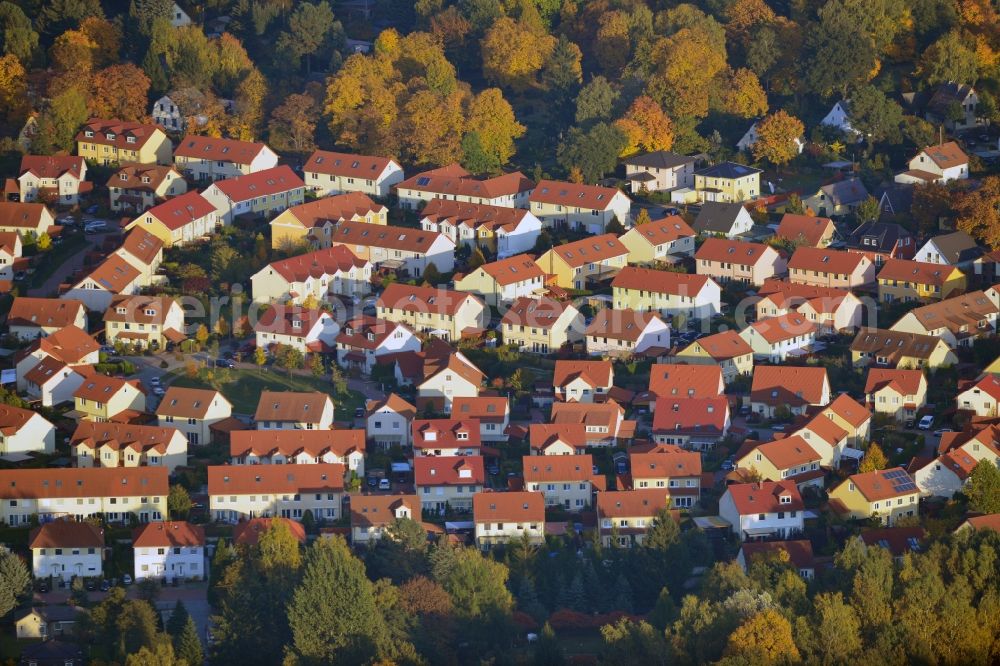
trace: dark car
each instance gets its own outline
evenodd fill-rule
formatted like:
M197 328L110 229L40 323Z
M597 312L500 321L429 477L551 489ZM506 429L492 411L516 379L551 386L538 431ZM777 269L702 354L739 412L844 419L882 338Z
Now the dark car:
M362 418L365 416L365 412L364 408L360 407L357 407L354 412L354 416L357 418Z
M490 465L487 470L489 474L494 476L498 474L500 470L498 466L494 465Z
M103 579L100 585L100 589L102 592L106 592L110 590L110 585L109 581Z
M721 463L720 468L721 470L726 472L731 471L735 469L735 462L731 457L726 459Z
M230 369L235 368L235 363L230 359L220 358L215 360L215 366L222 368L228 368Z
M88 207L83 211L87 214L93 215L97 213L99 209L99 206L95 204Z
M85 583L85 587L87 591L96 591L97 587L96 581L92 579L88 579Z

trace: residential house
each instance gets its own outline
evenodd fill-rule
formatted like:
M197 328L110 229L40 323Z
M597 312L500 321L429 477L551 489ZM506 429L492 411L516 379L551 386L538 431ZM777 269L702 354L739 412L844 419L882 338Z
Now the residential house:
M137 280L141 286L154 286L166 282L166 276L158 273L163 260L163 251L164 245L161 239L144 229L140 228L134 228L126 234L120 247L113 252L133 266L140 274Z
M838 216L850 214L870 196L862 181L856 178L849 178L821 186L815 193L802 199L802 203L806 209L821 217Z
M943 123L946 129L952 132L975 128L984 122L979 115L979 97L973 86L952 81L948 81L938 85L927 105L925 116L927 120L936 123ZM956 108L960 111L957 118L953 115Z
M28 232L32 233L37 237L49 231L55 224L55 219L44 203L30 203L3 201L0 204L0 232L11 233L17 233L23 238Z
M841 426L835 418L837 412L829 411L824 410L809 419L804 426L792 432L792 436L802 439L818 454L820 466L836 469L839 465L843 455L852 439L851 431ZM864 426L870 425L871 413L863 407L854 403L857 408L865 412ZM836 408L842 409L842 405ZM854 401L847 396L848 400Z
M758 483L741 483L729 485L719 501L719 517L728 522L741 542L765 539L786 539L802 532L804 528L805 506L796 484L792 480L780 481L766 481Z
M371 400L367 401L365 422L367 438L378 448L387 449L397 446L404 449L411 445L410 435L411 431L411 424L417 413L417 408L395 393L390 393L386 400Z
M371 292L372 263L359 257L346 247L336 246L272 262L250 277L253 300L258 303L279 302L301 305L310 298L318 303L331 303L339 296L362 298Z
M105 540L103 529L90 522L78 522L70 520L56 520L46 523L32 530L27 541L32 554L32 573L34 578L39 579L49 577L63 580L67 582L76 577L101 577L103 572L103 560Z
M385 535L386 529L393 525L396 520L407 519L419 521L421 514L421 504L417 495L372 495L352 494L350 504L351 543L356 546L373 543L379 540Z
M924 549L924 543L928 537L926 530L920 526L903 526L882 528L863 529L859 536L866 548L878 547L886 549L891 555L895 565L902 566L906 554L919 553Z
M832 288L852 289L875 283L876 271L874 263L865 255L846 251L802 246L796 249L788 263L789 281L795 284Z
M945 299L957 293L964 293L966 288L966 276L959 268L932 263L898 259L889 259L882 266L878 273L878 284L879 300L888 303L899 301L907 302L912 300L929 301Z
M1000 531L1000 514L987 514L979 516L970 516L956 529L956 533L960 530L985 530Z
M326 463L302 465L232 465L208 466L209 515L216 521L233 523L257 517L279 517L301 520L308 511L317 522L335 521L340 518L344 485L344 465Z
M127 520L130 513L141 522L160 520L167 514L168 470L162 467L147 468L62 468L14 469L0 470L0 517L7 526L25 526L35 522L46 524L59 517L78 522L98 515L113 523Z
M164 296L140 296L114 296L104 315L106 344L111 345L122 343L140 349L165 350L169 343L178 344L186 339L185 330L184 310L176 299Z
M918 504L920 492L913 478L901 467L886 469L852 475L829 492L831 510L850 519L863 520L873 518L890 527L900 519L919 515Z
M344 222L355 222L376 225L387 225L388 207L371 200L367 195L359 192L351 192L332 196L328 196L290 207L279 214L269 223L272 249L284 249L308 244L317 248L326 248L331 246L331 237L338 225Z
M545 503L542 494L536 492L520 491L509 492L479 492L473 498L473 515L476 545L485 550L497 544L504 544L514 541L524 541L530 544L538 545L544 543L545 531Z
M29 372L42 362L49 358L71 367L77 368L94 365L99 362L99 344L89 335L71 324L47 337L40 337L15 357L18 390L26 390L27 386L25 380Z
M819 416L830 420L847 433L847 443L856 449L869 441L870 437L872 416L869 410L854 400L844 392L819 411ZM839 464L839 460L834 460L832 464Z
M697 234L679 215L672 215L667 217L636 226L624 233L619 239L629 250L628 261L633 264L650 264L656 262L665 262L672 263L681 257L693 256L695 249L695 239Z
M72 366L52 356L44 356L41 361L30 357L35 364L26 372L22 375L18 374L18 384L23 384L23 389L31 399L38 400L42 406L51 407L67 402L72 402L74 393L92 371L92 367L88 365Z
M422 202L428 202L436 198L448 199L467 203L526 208L529 195L535 187L534 183L520 172L507 173L491 177L476 177L456 163L442 167L419 173L398 183L394 187L398 197L400 207L409 210L418 210Z
M902 368L926 368L933 369L952 366L958 363L957 357L946 342L940 337L894 330L873 328L862 328L850 346L853 365L857 367L872 364Z
M189 388L170 386L166 390L155 412L159 426L176 428L185 435L189 445L206 445L212 442L212 426L232 417L232 405L218 390Z
M851 292L845 289L810 286L772 279L764 282L757 292L759 299L755 306L757 320L784 315L795 312L818 325L823 332L853 331L861 326L863 314L863 302Z
M685 156L663 150L633 155L622 160L625 167L625 177L629 184L630 191L634 193L651 192L666 192L681 188L691 188L694 184L694 175L696 160L695 156Z
M666 489L656 488L622 490L611 492L601 492L597 494L596 509L599 533L602 543L605 547L629 547L642 545L649 528L669 509L671 495ZM668 513L670 519L675 520L674 516Z
M862 223L857 227L845 238L844 245L848 251L864 254L879 267L889 258L912 259L916 252L916 242L912 235L905 229L896 223L875 221Z
M741 203L730 203L711 201L706 201L701 207L695 219L692 229L699 235L708 237L717 236L724 236L731 239L750 232L754 226L754 222L747 208Z
M6 320L9 334L23 341L33 340L51 335L68 326L73 326L84 331L87 327L87 311L82 302L68 299L59 299L18 296L13 299Z
M380 295L377 302L377 310L379 318L408 325L415 331L429 333L449 341L458 341L464 334L481 332L487 324L487 310L482 300L472 294L431 287L405 285L400 283L391 283Z
M586 349L589 355L627 356L640 354L661 355L670 349L670 325L654 312L623 309L602 308L595 316L585 332Z
M93 162L104 165L123 163L153 164L170 165L172 158L172 145L170 140L160 127L153 124L115 120L92 119L87 121L75 137L77 148L77 155Z
M544 291L545 273L535 262L533 256L526 254L521 254L481 265L462 277L455 276L455 291L474 293L482 297L486 304L498 308L503 304L512 302L518 298L539 295Z
M464 246L474 249L478 247L488 254L495 254L502 259L506 257L532 251L540 235L542 223L533 213L526 209L470 203L439 198L434 198L421 210L420 225L423 230L445 235L457 246Z
M762 481L793 481L799 489L808 486L823 488L825 472L821 467L823 457L804 439L796 434L773 441L758 444L736 461L737 469L757 474Z
M413 459L415 492L420 499L423 511L443 514L449 510L464 514L472 511L473 495L482 491L485 481L483 458L479 456L418 456Z
M854 136L860 133L852 127L851 123L848 100L838 100L820 122L821 125L837 128L849 136Z
M905 185L893 182L885 185L874 195L879 204L879 221L892 222L910 214L912 208L914 188L910 185Z
M405 352L419 352L421 348L421 341L407 325L363 315L347 321L335 340L337 364L348 369L357 369L366 374L371 374L380 356Z
M254 325L256 347L267 350L281 345L290 347L304 354L311 352L321 353L335 349L339 328L336 321L328 312L316 309L310 309L299 306L287 306L276 304L268 307L257 319Z
M320 392L262 391L258 403L254 418L254 423L257 430L329 430L333 429L334 413L334 404L329 395Z
M608 224L614 220L627 227L630 218L631 200L622 192L616 188L549 180L540 180L529 196L529 208L544 226L551 228L568 228L596 235L605 233Z
M182 133L186 130L187 122L184 114L174 101L166 94L154 102L150 116L154 123L162 127L165 131L170 132L176 135Z
M236 217L244 215L269 218L304 202L305 185L289 166L281 165L224 180L218 180L202 192L204 198L212 204L216 210L217 221L223 225L230 225Z
M608 360L570 360L558 359L555 364L552 383L556 399L563 401L571 401L589 403L595 402L608 397L611 390L614 386L614 367L612 362Z
M937 183L944 184L957 180L969 179L969 158L955 141L950 141L926 147L919 151L908 163L908 170L898 174L894 178L895 182L903 184L920 184Z
M998 312L1000 314L994 290L974 291L922 306L908 312L891 326L891 330L939 337L951 346L972 346L974 339L991 336L996 332Z
M694 319L708 319L721 311L721 289L714 280L706 276L625 266L611 282L614 308L620 310L655 311L664 316L674 318L680 316L685 322Z
M753 542L743 543L737 556L736 560L744 572L749 573L755 561L762 560L766 562L774 560L788 562L797 570L800 577L806 580L815 579L816 565L811 542L807 539L797 540Z
M716 282L740 281L759 286L766 280L784 274L787 268L787 262L784 256L772 247L764 244L708 237L695 254L696 270L697 274L712 277Z
M186 466L188 443L186 438L179 430L169 427L115 423L99 423L81 420L68 442L76 467L165 467L172 475L180 466Z
M959 410L971 412L980 417L997 418L1000 414L998 407L1000 400L1000 380L995 375L987 374L971 386L959 392L956 398L956 405Z
M921 262L957 267L967 274L974 269L974 264L984 253L984 249L977 244L975 240L964 231L954 231L954 232L933 237L927 240L923 246L916 252L915 260Z
M79 420L102 422L111 421L125 423L146 410L146 396L138 381L92 373L87 375L73 395L75 411L79 414Z
M531 455L549 456L560 455L579 455L585 453L589 443L587 437L586 427L584 423L545 424L531 423L529 427L529 449Z
M167 521L146 524L135 529L132 535L132 544L134 556L134 580L138 581L147 578L173 580L204 580L207 575L205 563L205 548L206 542L204 528L184 521Z
M46 605L31 608L18 615L15 619L16 635L18 639L40 639L44 641L73 633L82 609L71 605ZM58 666L64 666L68 663L73 665L72 661L60 661Z
M826 248L832 243L836 235L836 229L832 220L827 217L819 217L808 215L785 213L782 217L775 234L778 239L784 240L798 247Z
M753 349L735 330L725 330L696 340L676 353L674 358L676 362L719 366L722 370L723 380L728 384L739 378L751 375L753 371Z
M601 403L554 402L551 409L550 423L556 425L583 424L585 427L588 446L615 446L621 441L628 442L635 433L636 421L624 420L624 410L613 398Z
M79 203L80 195L92 190L92 184L86 181L87 164L82 156L62 156L24 155L21 160L18 181L21 202L30 202L41 201L55 205L72 206Z
M728 399L722 398L681 398L658 398L658 408L654 414L652 428L652 440L658 444L669 444L697 451L710 451L727 435L731 423Z
M440 274L454 271L454 258L455 244L442 234L404 227L344 221L338 224L331 234L330 245L343 245L360 258L369 260L374 266L385 269L399 271L410 277L419 278L433 265Z
M230 433L230 464L235 465L339 465L346 472L353 472L359 477L364 477L366 444L364 430L303 430L290 429L286 430L243 430Z
M804 414L810 406L821 407L829 405L831 397L831 389L826 367L762 365L755 368L750 394L750 403L752 411L766 418L774 418L779 412L779 408L787 409L791 415Z
M23 247L20 235L15 232L0 232L0 282L12 282L14 278L14 265L16 260L22 258Z
M660 399L671 400L680 397L704 397L711 398L724 396L725 388L722 367L710 365L693 365L657 363L651 366L648 391L651 411L655 413L657 403Z
M769 318L751 323L739 333L753 348L755 358L768 360L772 363L784 362L790 357L801 356L812 352L820 327L797 312Z
M272 169L278 165L278 156L265 144L209 136L187 135L179 143L174 152L174 163L177 169L193 181L217 181L231 179Z
M192 21L189 15L175 2L173 2L171 8L171 14L170 18L171 26L175 28L191 25Z
M478 421L480 428L480 438L482 442L491 443L504 442L508 441L510 420L510 402L506 396L479 396L477 397L455 397L452 402L451 417L455 419Z
M86 276L63 293L60 298L82 301L89 311L106 311L116 296L120 295L127 296L140 293L143 286L143 273L124 258L113 253Z
M501 319L500 330L504 344L514 346L523 352L546 354L555 352L566 345L582 341L586 327L584 315L569 301L559 301L546 297L537 298L521 297L514 301Z
M404 180L403 169L395 160L383 157L351 154L320 150L314 150L303 166L303 170L306 186L319 197L355 192L382 198L389 197L394 186Z
M55 452L56 429L54 425L37 412L31 410L0 403L0 457L5 456L20 458L29 453L50 454Z
M458 456L480 456L482 445L480 425L475 419L460 417L456 414L454 419L424 419L414 420L411 425L411 439L414 457L435 456L453 457Z
M166 247L186 244L213 233L219 220L215 205L200 193L192 191L169 199L147 210L127 225L126 229L141 228L158 237Z
M604 234L554 246L539 257L536 262L547 275L551 275L553 283L565 289L585 289L589 285L611 279L628 262L629 249L613 234Z
M603 490L603 479L598 479L594 472L591 454L581 455L549 456L523 456L523 464L524 486L526 491L542 493L546 507L561 507L569 511L578 512L590 507L595 488Z
M460 352L453 352L441 357L433 357L425 359L423 371L423 379L417 384L417 408L422 409L430 408L440 413L451 413L454 399L458 397L477 397L485 378L485 374Z
M763 170L732 162L723 162L694 172L694 187L698 201L707 202L740 203L755 199L760 195L760 175Z
M232 530L232 546L249 548L258 545L261 535L265 533L275 524L281 524L287 527L290 534L300 545L304 545L307 537L304 526L301 522L288 518L277 516L279 517L258 517L236 523Z
M918 488L922 497L936 497L951 499L957 493L963 491L973 471L979 462L963 449L955 449L929 459L915 457L907 468ZM983 464L996 464L988 461Z

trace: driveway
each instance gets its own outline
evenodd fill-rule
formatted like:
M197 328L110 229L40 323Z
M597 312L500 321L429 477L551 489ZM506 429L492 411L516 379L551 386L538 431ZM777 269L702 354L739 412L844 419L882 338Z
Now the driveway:
M33 288L29 288L27 292L28 296L37 297L44 297L56 295L59 285L66 281L76 270L82 268L86 254L94 247L90 237L87 242L78 252L71 256L60 266L49 277L41 286Z

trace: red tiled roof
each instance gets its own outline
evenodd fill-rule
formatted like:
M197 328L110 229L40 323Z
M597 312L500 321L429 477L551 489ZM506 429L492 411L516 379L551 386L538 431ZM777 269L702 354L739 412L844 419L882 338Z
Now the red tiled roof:
M984 377L967 390L977 389L987 394L995 400L1000 402L1000 378L991 374Z
M479 268L495 280L499 286L505 286L528 280L543 278L545 274L535 261L530 254L520 254L483 265Z
M756 265L765 256L775 258L779 257L777 251L765 244L711 237L707 238L695 254L696 261L706 260L716 262Z
M291 207L286 211L291 214L304 226L311 229L324 224L329 221L334 223L353 220L357 217L364 219L369 212L381 213L386 207L373 201L366 195L360 192L350 192L339 195L324 197Z
M686 435L707 434L715 434L721 437L726 427L729 414L729 403L725 397L706 398L668 397L661 397L657 399L653 422L653 431L657 434L667 434L674 433Z
M509 416L510 406L507 396L485 396L469 397L457 396L452 399L452 418L473 419L482 422L502 423Z
M544 497L542 493L525 491L513 492L478 492L473 497L473 513L475 522L531 522L544 523L545 519Z
M807 302L817 314L834 313L844 300L852 298L851 291L844 289L801 284L771 278L766 280L757 292L758 296L765 298L779 308L786 309L797 309Z
M147 213L159 221L172 231L179 229L195 221L215 213L216 208L197 191L192 191L169 199L164 202L148 210Z
M225 180L217 181L211 186L219 190L232 201L237 202L245 201L260 197L286 192L305 187L303 182L288 165L280 165L275 167Z
M946 169L968 163L968 157L961 149L956 142L952 141L926 147L921 152L925 154L941 169Z
M759 483L731 484L725 492L730 495L739 514L746 515L784 511L797 511L804 510L804 504L797 487L793 481L785 481L780 482L766 481ZM790 497L791 503L780 503L780 496Z
M29 353L38 351L71 365L78 363L88 356L99 350L100 346L93 337L75 326L70 325L56 331L49 336L37 340L25 351Z
M869 395L886 387L891 387L898 393L902 395L917 395L924 380L923 371L914 369L895 369L870 367L868 373L864 392Z
M90 119L76 136L74 141L103 145L111 145L129 150L139 151L150 138L157 133L163 134L162 130L157 125L111 119ZM129 143L127 137L134 137L136 141ZM91 131L94 135L90 137L85 136L87 131Z
M794 242L802 242L813 247L817 247L834 223L828 218L786 213L784 214L776 231L776 236Z
M626 266L616 275L611 284L612 288L631 289L695 298L710 280L708 276Z
M555 456L523 456L523 474L525 482L578 481L589 481L594 474L592 458L590 454Z
M480 424L477 419L463 417L448 419L424 419L414 420L411 425L412 439L412 445L414 449L481 448Z
M488 178L476 178L457 163L419 173L395 185L396 190L412 190L438 194L476 197L488 199L513 195L532 189L535 184L518 171Z
M304 492L341 492L344 487L344 465L320 463L299 465L225 465L208 467L208 495L282 494L296 494ZM232 434L237 435L239 431Z
M737 357L752 354L752 347L734 330L730 329L698 339L690 344L687 348L700 348L712 358L718 361L731 359Z
M363 267L368 261L358 257L345 246L339 245L273 262L268 266L289 282L304 282L308 277L318 278L324 275L335 275L340 272L348 272L355 267Z
M399 283L391 283L380 295L377 302L378 307L383 307L411 312L435 313L452 316L470 299L481 302L476 296L467 293L431 287L407 285Z
M887 469L851 475L844 483L852 483L869 502L910 495L918 492L914 480L901 466Z
M350 516L351 526L364 528L385 526L391 524L396 518L395 512L401 507L406 507L409 511L411 518L418 521L421 516L421 503L418 496L413 494L395 495L374 495L352 494L350 504Z
M272 518L253 518L248 521L237 524L233 530L233 543L237 545L253 546L257 544L262 533L266 532L273 523L282 523L288 526L290 532L300 543L304 543L306 539L305 527L301 523L290 519L279 517Z
M817 325L796 312L792 312L760 320L750 324L750 328L757 332L767 343L773 345L803 335L815 334L818 330Z
M658 313L651 311L640 311L629 309L621 309L603 308L595 316L585 332L587 336L606 337L624 340L631 342L637 342L641 335L652 322L656 320L664 322Z
M485 476L482 456L420 456L413 459L414 469L414 481L417 486L483 485ZM468 476L463 476L463 472L468 472Z
M616 195L621 193L619 189L600 186L543 179L539 181L529 197L529 202L537 202L570 207L597 210L606 210L611 204Z
M299 306L289 306L278 304L269 306L259 317L254 327L255 332L262 332L304 338L316 324L332 319L329 313L318 309L310 309Z
M660 510L669 508L670 496L668 488L642 488L644 489L623 490L612 492L601 492L597 494L597 512L600 517L611 518L623 518L654 517Z
M230 457L242 459L252 455L266 457L279 454L289 458L303 452L314 458L320 458L328 451L340 457L344 457L354 452L364 452L366 448L365 430L313 430L279 429L277 430L246 430L233 432L230 436Z
M856 428L860 426L871 418L871 413L845 393L840 395L829 404L824 411L833 413L839 416Z
M309 173L318 173L346 177L353 177L368 180L376 180L390 164L395 164L394 160L384 157L352 154L320 150L315 150L310 156L303 167L303 171Z
M206 418L209 410L214 403L231 404L218 390L189 388L170 386L161 400L156 411L157 416L171 416L179 418L189 418L202 419Z
M113 187L130 190L143 190L154 192L170 172L174 172L178 178L182 177L173 166L165 166L153 164L125 164L107 181L106 186L109 188ZM148 182L143 181L148 178Z
M121 423L92 422L80 420L70 440L70 446L74 449L81 445L93 450L108 445L117 450L132 448L138 451L152 450L164 454L170 441L181 432L175 428Z
M779 470L785 470L798 466L819 461L821 457L801 436L793 435L776 440L760 444L754 448L766 458Z
M914 283L922 285L943 286L947 280L956 269L952 266L908 260L890 258L885 261L877 276L878 280L894 280Z
M112 377L95 373L88 377L72 395L76 398L87 399L102 403L108 403L109 399L125 388L128 384L138 389L134 383L121 377Z
M456 226L464 224L473 228L478 228L482 226L495 229L499 227L507 231L513 231L530 212L525 209L464 202L439 198L434 198L420 211L421 219L436 223L447 221Z
M513 302L501 320L502 325L535 327L545 329L550 329L568 308L574 307L570 301L559 301L546 297L539 298L521 297Z
M755 367L751 389L751 400L774 404L783 400L793 404L822 404L824 389L829 387L826 367L773 366L761 365Z
M31 203L3 201L0 205L0 227L8 227L33 230L39 227L43 213L47 210L45 205L40 203Z
M238 164L249 164L266 148L266 144L249 142L217 137L194 135L188 135L179 142L174 152L175 156L208 160L230 162Z
M631 476L634 480L701 476L702 470L701 453L678 449L676 450L659 451L647 453L630 453Z
M529 439L531 450L542 451L556 441L560 441L576 449L584 449L588 444L586 432L586 427L584 423L540 424L532 423L529 427Z
M613 233L589 237L576 241L555 246L550 250L570 267L577 267L611 258L628 254L629 250ZM544 271L548 268L540 257L540 265Z
M375 350L390 336L400 328L409 331L409 327L403 324L364 315L347 321L336 339L336 343L345 345L349 348L356 349Z
M867 547L878 546L888 549L893 556L898 557L917 550L913 546L919 546L927 537L927 532L920 525L910 527L892 527L862 530L860 536Z
M564 360L560 359L555 362L554 373L552 383L554 387L561 387L578 378L582 379L594 388L601 387L609 387L613 384L614 370L612 361L603 360Z
M168 492L169 471L166 467L110 468L56 468L0 470L0 499L100 497L166 496Z
M133 548L164 547L195 547L204 546L206 542L204 528L184 521L164 521L148 523L133 530Z
M772 554L780 553L786 555L789 562L799 569L810 569L815 567L814 556L810 540L793 540L795 541L744 542L741 547L748 568L755 558L766 557Z
M363 222L342 221L338 224L331 234L331 242L352 245L383 248L418 253L428 253L437 240L446 237L437 232L390 225L371 224Z
M966 519L966 523L975 530L986 529L1000 532L1000 513L996 514L989 514L977 516L971 516Z
M58 548L65 547L94 548L104 548L105 540L103 530L99 527L89 522L80 522L69 519L61 519L46 523L32 530L29 536L28 549Z
M134 227L126 236L122 244L122 248L141 262L147 265L151 265L155 260L160 251L164 248L162 240L145 230L139 227Z
M839 250L801 246L796 249L788 263L788 270L802 270L849 275L853 274L863 262L870 262L865 255Z
M23 297L16 297L11 306L7 319L8 326L28 326L61 328L73 325L81 311L85 316L86 312L84 304L80 300L66 299Z
M719 397L724 391L721 367L710 365L655 364L650 368L649 391L659 399L665 399L675 397Z
M673 215L660 219L651 221L645 224L635 227L632 231L637 236L653 246L674 241L680 238L697 236L696 232L679 216Z
M263 391L260 395L254 418L256 422L269 421L289 421L305 423L318 423L321 419L326 405L333 402L330 396L318 391L304 392L282 391Z
M39 178L56 179L68 172L75 178L80 179L84 164L84 158L79 156L69 156L26 155L22 157L19 175L30 172Z

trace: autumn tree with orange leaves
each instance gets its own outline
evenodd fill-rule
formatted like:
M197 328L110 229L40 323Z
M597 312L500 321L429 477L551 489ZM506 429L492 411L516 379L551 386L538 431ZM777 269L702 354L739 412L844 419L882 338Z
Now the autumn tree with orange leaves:
M958 197L956 203L956 210L957 216L956 225L958 229L967 233L978 241L995 249L1000 247L1000 176L988 176L982 179L979 189L966 191Z
M757 132L758 138L751 149L756 160L766 160L779 167L789 162L798 155L798 147L796 141L804 134L804 126L802 122L782 109L766 117L757 123Z
M139 121L147 115L147 98L150 85L150 80L141 69L130 63L111 66L97 72L92 79L90 104L91 114L96 117L121 119L127 121Z
M672 147L674 138L672 122L662 109L652 98L643 95L636 98L624 115L615 125L624 132L628 140L628 144L622 152L622 157L641 152L648 152L660 150L668 150Z

